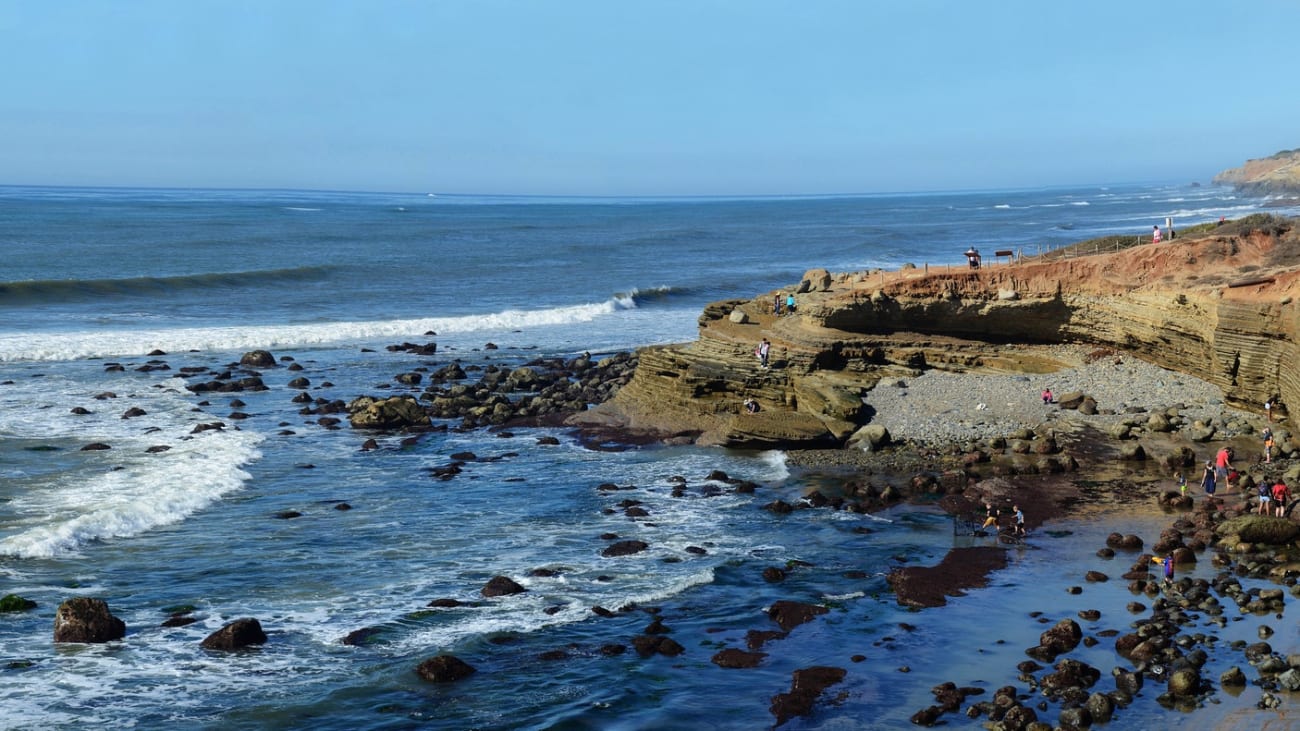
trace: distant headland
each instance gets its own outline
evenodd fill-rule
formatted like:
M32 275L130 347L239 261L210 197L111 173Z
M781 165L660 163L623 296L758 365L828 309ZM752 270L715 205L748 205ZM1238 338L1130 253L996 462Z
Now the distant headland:
M1221 172L1213 178L1212 183L1232 186L1240 191L1254 195L1300 194L1300 148L1292 150L1285 150L1265 158L1248 160L1244 165Z

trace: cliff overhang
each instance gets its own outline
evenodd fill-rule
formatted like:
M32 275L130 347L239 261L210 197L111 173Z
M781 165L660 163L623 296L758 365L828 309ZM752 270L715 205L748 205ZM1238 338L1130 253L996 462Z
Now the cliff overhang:
M1269 397L1300 404L1299 310L1295 298L1300 282L1300 231L1291 220L1271 218L1262 226L1190 237L1108 253L1053 260L1027 259L974 270L963 268L839 273L811 269L796 288L800 305L796 314L777 316L771 312L772 292L710 304L699 319L699 338L693 343L644 349L634 377L611 401L576 417L575 424L615 426L678 440L745 448L799 448L843 444L872 418L861 396L883 378L908 377L928 368L1044 373L1069 365L1032 346L1070 343L1116 349L1218 385L1230 404L1257 411ZM772 343L769 366L762 367L753 350L764 337Z

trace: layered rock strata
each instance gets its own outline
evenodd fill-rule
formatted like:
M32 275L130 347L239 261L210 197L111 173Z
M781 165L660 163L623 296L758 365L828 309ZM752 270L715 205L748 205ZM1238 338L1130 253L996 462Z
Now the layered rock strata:
M798 313L778 317L770 312L773 293L709 304L699 319L699 339L692 343L644 349L634 377L611 401L575 418L579 423L613 425L712 444L761 448L841 444L870 418L861 396L882 378L905 377L926 368L1044 373L1064 366L1045 351L1026 346L1078 343L1125 351L1163 367L1193 375L1221 387L1228 403L1258 412L1269 397L1280 397L1279 412L1300 400L1299 310L1294 298L1300 285L1300 235L1293 223L1274 220L1236 233L1190 236L1116 252L1049 261L1029 259L974 270L952 267L837 274L812 269L798 286ZM772 343L769 367L761 366L753 350L764 337ZM745 408L746 400L758 404L756 413Z

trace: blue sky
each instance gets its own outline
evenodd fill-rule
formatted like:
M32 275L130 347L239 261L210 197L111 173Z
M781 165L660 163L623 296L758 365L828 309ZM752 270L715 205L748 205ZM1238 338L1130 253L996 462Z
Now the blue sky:
M813 1L424 0L420 1L175 0L157 1L2 0L0 6L0 184L287 188L521 194L660 195L849 193L999 188L1094 183L1207 181L1217 171L1300 144L1294 30L1300 23L1300 3L1286 0L1247 3L975 0Z

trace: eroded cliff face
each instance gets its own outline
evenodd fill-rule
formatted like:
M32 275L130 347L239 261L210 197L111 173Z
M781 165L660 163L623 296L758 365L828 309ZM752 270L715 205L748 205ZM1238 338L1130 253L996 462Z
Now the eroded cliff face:
M1230 236L1214 235L1059 261L1025 261L971 270L877 272L831 275L815 270L803 280L798 314L777 318L768 311L772 293L710 305L700 317L700 337L694 343L643 350L635 377L612 401L583 417L588 423L600 421L731 446L768 447L840 443L870 417L863 413L861 395L883 377L906 375L926 367L1038 372L1066 366L1028 345L1079 343L1118 349L1219 385L1229 403L1258 411L1269 396L1280 395L1282 404L1300 404L1300 311L1294 298L1300 283L1300 233L1287 225ZM772 342L771 368L761 368L753 352L764 336ZM746 398L761 405L758 414L743 409ZM744 312L746 322L735 322L730 313Z
M1281 151L1267 158L1249 160L1242 166L1221 172L1212 179L1215 184L1232 185L1239 190L1256 194L1300 194L1300 150Z

